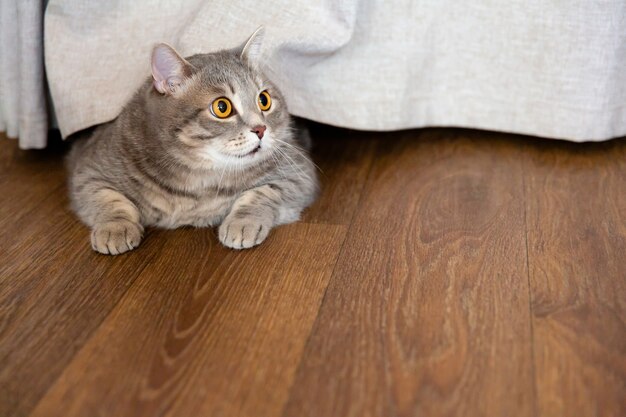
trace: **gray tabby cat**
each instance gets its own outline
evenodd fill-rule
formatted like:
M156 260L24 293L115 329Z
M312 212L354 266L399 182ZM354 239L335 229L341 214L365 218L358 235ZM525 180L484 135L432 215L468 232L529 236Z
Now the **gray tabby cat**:
M260 73L257 66L263 33L260 27L241 48L183 58L166 44L157 44L152 53L152 77L141 87L116 120L97 128L90 137L75 143L69 157L71 199L76 213L91 229L92 248L100 253L116 255L138 247L146 226L174 228L186 225L201 227L219 225L219 240L228 247L238 249L249 248L262 242L274 226L297 221L301 211L313 201L318 189L315 168L303 148L306 137L294 133L284 100L276 86Z

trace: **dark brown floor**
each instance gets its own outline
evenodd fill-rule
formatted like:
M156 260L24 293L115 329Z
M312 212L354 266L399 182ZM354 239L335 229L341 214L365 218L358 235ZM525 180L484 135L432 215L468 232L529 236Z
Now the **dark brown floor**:
M285 417L444 416L626 416L626 140L583 145L467 130L435 129L379 134L316 127L316 161L322 168L323 195L300 223L278 228L261 247L239 253L220 247L213 230L150 231L138 250L115 258L91 252L87 231L69 211L61 149L44 152L22 152L12 142L0 137L0 416L87 416L281 416Z

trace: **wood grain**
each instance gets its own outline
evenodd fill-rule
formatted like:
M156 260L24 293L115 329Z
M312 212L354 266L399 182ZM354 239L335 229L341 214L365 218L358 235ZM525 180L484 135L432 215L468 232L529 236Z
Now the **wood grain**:
M515 145L503 143L496 135L427 131L421 135L407 134L380 148L362 199L309 341L284 416L391 416L442 415L527 416L532 414L533 396L531 337L524 232L522 172Z
M11 139L6 136L4 132L0 132L0 149L2 149L2 152L0 152L0 179L5 175L13 164L16 155L19 151L17 140Z
M7 258L21 259L2 268L0 290L0 416L26 416L82 345L100 324L147 263L158 254L164 238L157 236L147 240L135 253L135 257L125 256L113 258L95 254L90 247L88 229L78 223L71 213L56 206L48 199L49 205L41 205L39 210L35 211L23 231L22 242L15 243L9 249Z
M65 174L62 159L66 147L55 142L51 149L44 151L26 151L18 149L16 140L0 137L0 195L2 199L0 206L0 230L12 225L19 223L20 218L27 215L31 210L36 209L43 200L52 194L62 197L64 192L60 188L65 180Z
M529 145L525 161L527 206L529 256L537 382L538 416L626 416L626 142L618 142L587 146L558 143Z
M314 125L315 161L322 170L322 194L300 223L278 228L261 247L248 251L229 251L218 244L212 229L151 230L138 250L116 258L92 254L87 230L69 210L62 157L68 148L62 144L45 151L20 151L15 141L0 139L0 416L21 417L31 416L348 416L626 416L626 139L600 144L574 144L460 129L432 129L390 133L365 133Z
M243 252L230 251L220 246L210 230L180 230L171 232L162 255L146 268L112 314L82 350L34 411L33 416L178 416L236 416L243 415L266 416L277 415L285 401L295 370L338 254L345 232L344 226L294 224L277 229L261 247Z
M63 162L63 147L57 144L45 151L20 151L14 141L3 141L0 145L12 158L0 170L0 193L8 197L0 204L0 350L0 416L26 416L90 335L99 325L146 264L156 255L162 242L161 238L149 239L135 258L126 257L112 258L94 254L89 245L89 230L79 223L69 210Z

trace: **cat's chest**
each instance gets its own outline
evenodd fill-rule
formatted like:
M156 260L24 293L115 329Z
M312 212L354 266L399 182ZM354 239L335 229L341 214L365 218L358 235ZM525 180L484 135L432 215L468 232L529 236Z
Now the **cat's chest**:
M207 195L197 198L174 196L170 196L151 199L151 204L153 211L153 215L150 223L156 226L166 228L175 228L189 225L199 227L204 227L213 226L221 222L234 202L236 196L226 196L222 195L212 196Z
M235 176L200 176L186 177L175 181L171 179L167 184L169 188L156 184L142 188L143 200L149 203L145 215L148 224L166 228L175 228L190 225L198 227L205 227L220 224L231 208L237 198L246 190L258 186L258 181L263 181L265 177L259 175L255 176L254 172L244 173L240 172Z

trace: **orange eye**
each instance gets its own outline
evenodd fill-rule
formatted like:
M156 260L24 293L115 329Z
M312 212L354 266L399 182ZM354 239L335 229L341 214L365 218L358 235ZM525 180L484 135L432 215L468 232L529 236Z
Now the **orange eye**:
M262 111L266 111L270 109L271 107L271 98L268 92L264 91L259 94L258 101L259 107Z
M211 105L211 113L218 118L223 119L229 117L232 113L232 106L231 101L224 97L222 97L213 101Z

